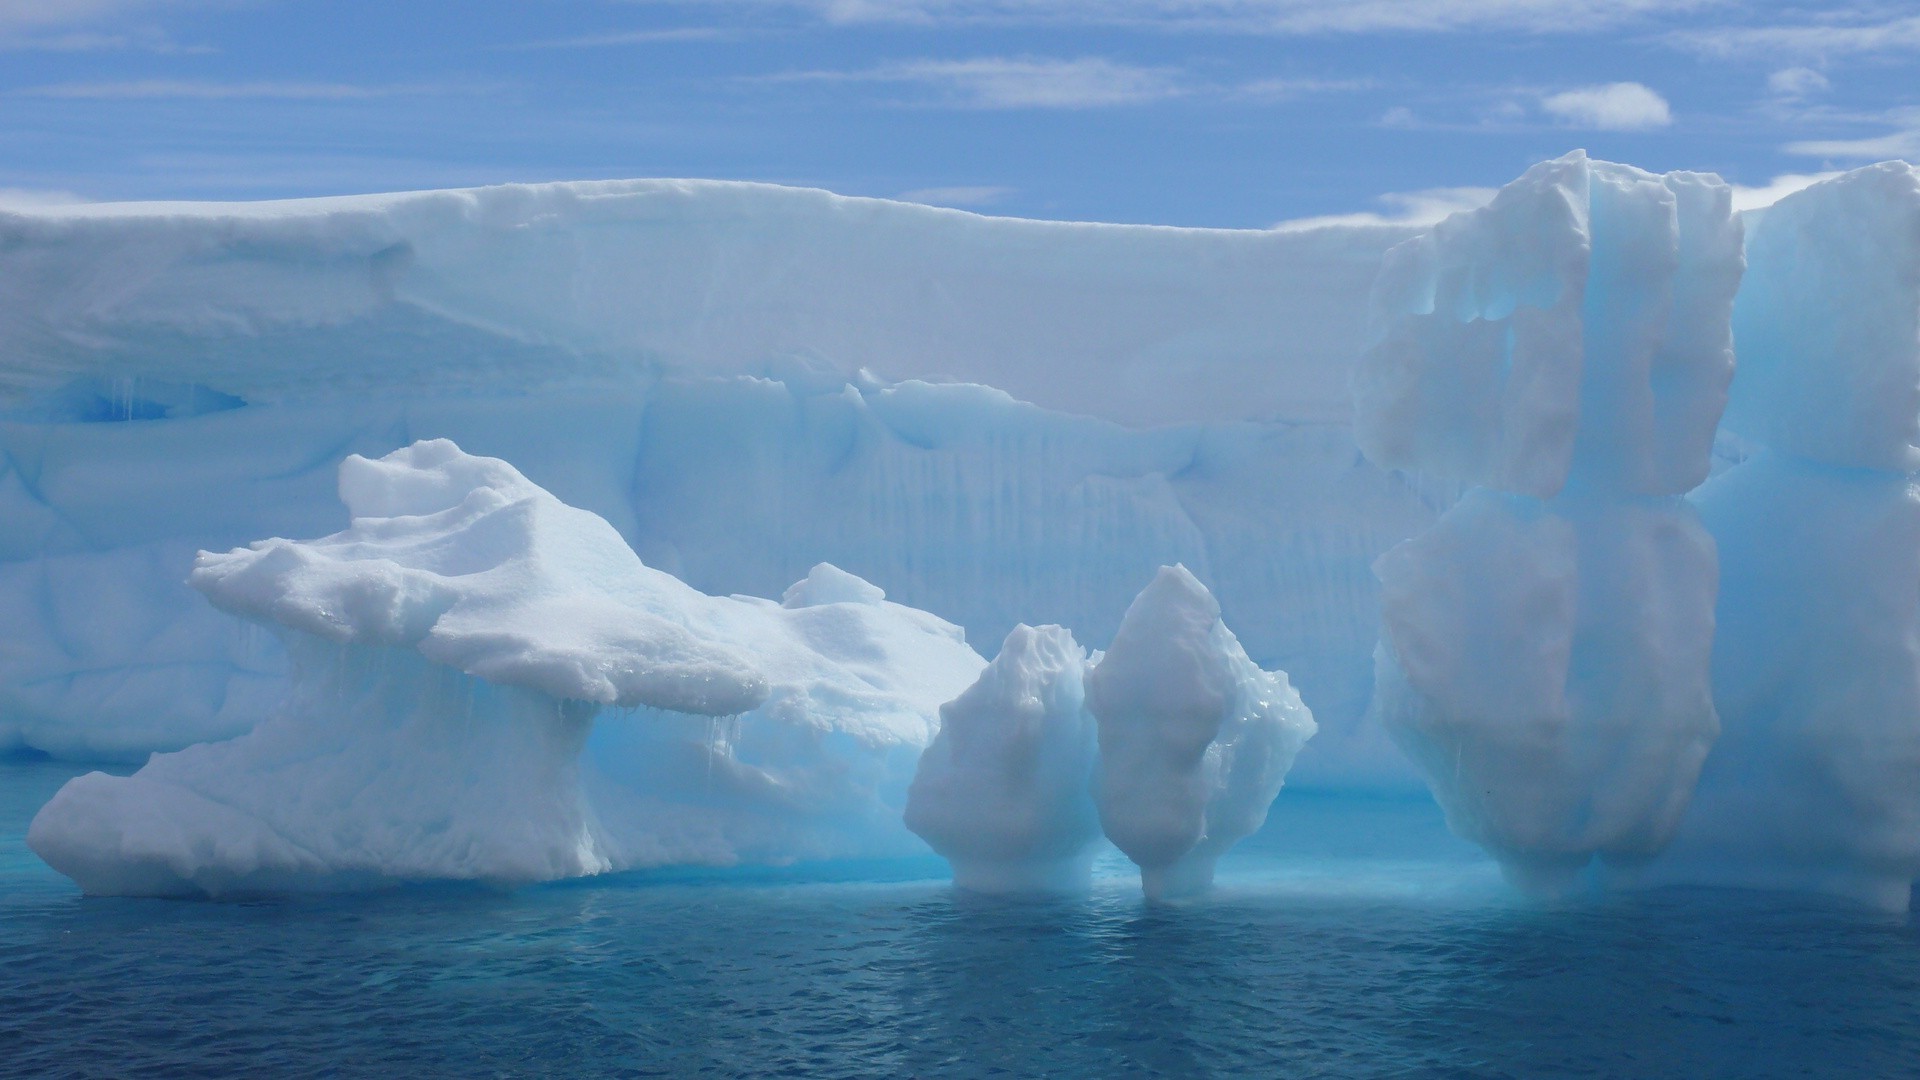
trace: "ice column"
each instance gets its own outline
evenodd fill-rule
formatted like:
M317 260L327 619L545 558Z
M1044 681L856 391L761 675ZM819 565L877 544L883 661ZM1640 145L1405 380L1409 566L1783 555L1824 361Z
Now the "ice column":
M1255 666L1220 617L1218 601L1184 566L1165 567L1129 607L1110 649L1087 678L1087 705L1097 720L1100 761L1097 799L1101 823L1108 838L1141 868L1143 888L1150 899L1163 899L1202 892L1212 884L1216 860L1235 843L1259 829L1299 750L1317 729L1314 721L1283 672L1267 672Z
M1456 832L1488 848L1517 883L1553 893L1568 888L1593 857L1630 864L1655 855L1671 837L1718 729L1708 681L1717 566L1713 542L1680 495L1703 480L1732 370L1730 310L1743 268L1742 231L1725 184L1710 175L1649 173L1573 154L1532 168L1482 209L1457 215L1389 252L1374 293L1373 340L1356 374L1357 431L1364 452L1380 466L1445 476L1474 486L1431 530L1396 547L1375 563L1383 588L1384 637L1376 655L1376 714L1424 773Z
M1720 548L1722 577L1713 665L1715 699L1725 727L1673 850L1646 874L1651 879L1820 890L1903 911L1920 866L1920 497L1912 475L1920 466L1920 172L1902 163L1863 168L1791 195L1763 213L1748 243L1749 271L1733 313L1742 366L1728 411L1728 426L1766 449L1702 488L1694 500Z
M1092 850L1101 832L1090 786L1097 754L1094 723L1085 708L1086 653L1063 627L1020 625L1011 630L998 656L965 692L940 708L941 729L922 756L905 807L905 824L951 863L957 886L983 892L1083 891L1090 882Z

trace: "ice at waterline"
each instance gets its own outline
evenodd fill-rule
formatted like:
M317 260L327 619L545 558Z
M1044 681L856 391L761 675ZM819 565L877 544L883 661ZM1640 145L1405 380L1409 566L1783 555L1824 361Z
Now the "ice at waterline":
M1035 632L1020 628L996 667L987 667L951 624L886 600L879 588L823 563L776 601L704 595L640 561L606 521L557 500L502 461L468 455L438 439L374 460L349 456L340 467L340 492L353 517L347 531L312 541L267 540L226 554L201 553L190 582L219 607L281 633L297 671L285 704L247 735L158 756L129 778L93 772L66 785L33 821L27 839L36 852L91 893L212 896L292 889L349 889L422 880L543 881L640 866L887 854L912 849L900 819L906 786L943 700L948 726L906 811L911 822L935 821L940 752L962 745L967 708L994 713L992 678L1006 678ZM1254 669L1220 622L1210 595L1184 568L1169 568L1141 597L1092 685L1123 688L1100 713L1108 790L1138 796L1100 809L1156 896L1170 867L1188 893L1204 885L1218 852L1257 826L1312 723L1283 678ZM949 784L947 816L1006 868L1032 862L1019 839L994 834L982 803L1024 768L1002 753L971 783ZM1035 793L1076 816L1096 757L1088 721L1080 752ZM1074 680L1084 669L1070 635L1050 627L1064 645ZM1016 886L1011 869L976 883L959 857L965 884ZM1066 686L1075 711L1087 695Z

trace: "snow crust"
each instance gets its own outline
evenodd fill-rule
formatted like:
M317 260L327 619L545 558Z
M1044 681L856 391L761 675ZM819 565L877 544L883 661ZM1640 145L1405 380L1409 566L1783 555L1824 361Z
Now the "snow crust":
M747 597L711 598L640 562L604 520L560 502L503 461L466 455L448 440L417 443L377 461L350 457L340 467L340 491L353 516L347 531L312 541L267 540L227 554L202 553L191 582L213 601L283 634L295 671L288 699L247 735L156 756L130 778L91 773L70 783L35 818L27 839L36 852L91 893L214 895L429 879L542 880L636 866L864 854L904 847L898 816L912 757L932 736L935 708L970 683L984 664L958 629L929 614L871 598L793 608ZM808 578L851 588L850 575L822 566ZM608 707L629 711L600 719L614 737L592 739L595 718Z

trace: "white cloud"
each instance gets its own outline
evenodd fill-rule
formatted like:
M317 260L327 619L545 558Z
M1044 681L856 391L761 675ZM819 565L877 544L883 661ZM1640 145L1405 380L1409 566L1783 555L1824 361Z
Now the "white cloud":
M1842 21L1831 19L1796 24L1752 27L1724 27L1674 32L1668 38L1674 43L1692 50L1718 56L1762 55L1827 57L1869 54L1920 49L1920 14L1878 21Z
M1840 174L1837 170L1811 174L1783 174L1760 186L1732 185L1732 197L1733 209L1737 212L1762 208L1773 204L1783 197Z
M337 83L293 82L252 82L232 83L155 79L131 81L53 84L24 88L12 92L20 96L56 99L94 100L141 100L178 99L201 100L342 100L384 97L419 90L394 87L374 87Z
M1905 107L1889 111L1883 119L1894 129L1883 134L1847 139L1806 140L1789 143L1784 148L1788 154L1837 161L1866 162L1897 158L1920 159L1920 107Z
M989 205L1000 202L1015 192L1013 188L1002 186L950 186L925 188L904 192L895 196L896 200L943 207L968 207Z
M1550 114L1571 126L1608 131L1637 131L1667 126L1673 121L1668 101L1651 89L1637 82L1618 82L1580 88L1550 95L1542 99L1542 106Z
M821 71L792 73L768 77L773 81L868 82L918 85L933 91L941 103L957 107L987 109L1056 108L1072 109L1144 103L1186 94L1178 69L1134 66L1096 57L1057 59L1025 56L908 61L852 72Z
M87 24L156 7L156 0L0 0L0 33L48 30Z
M1294 231L1333 226L1424 226L1433 224L1456 212L1474 209L1486 205L1496 193L1496 189L1481 187L1451 187L1382 195L1377 200L1386 211L1368 211L1337 215L1327 215L1284 221L1273 226L1277 231Z
M739 36L738 32L715 27L677 27L649 30L619 31L562 38L529 41L499 47L504 50L550 50L606 48L702 41L719 41L730 40Z
M1827 77L1820 72L1804 66L1796 66L1773 72L1768 78L1768 89L1778 97L1796 100L1804 99L1829 90L1832 86Z

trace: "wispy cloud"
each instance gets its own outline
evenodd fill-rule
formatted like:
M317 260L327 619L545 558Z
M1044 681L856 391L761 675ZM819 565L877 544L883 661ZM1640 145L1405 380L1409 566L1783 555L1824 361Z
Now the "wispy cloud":
M559 50L612 48L693 42L733 40L743 36L740 31L717 27L693 26L655 29L616 31L554 39L547 39L502 45L498 49L506 51Z
M801 71L754 77L749 82L877 83L919 87L928 96L923 103L971 109L1080 109L1143 104L1178 98L1197 98L1246 104L1276 104L1315 95L1357 91L1377 85L1370 79L1261 78L1229 83L1206 81L1179 67L1135 65L1100 57L1061 58L1015 56L911 60L851 71Z
M1734 0L708 0L729 5L797 8L834 23L1147 25L1179 30L1218 30L1283 34L1395 32L1509 31L1532 34L1591 31L1694 10L1730 6Z
M974 207L991 205L1003 201L1015 192L1013 188L1004 186L949 186L917 189L899 194L895 198L901 201L944 207Z
M1893 130L1863 137L1793 141L1784 147L1785 152L1793 155L1845 162L1875 161L1896 158L1920 159L1920 107L1908 106L1891 110L1882 117L1881 122Z
M1769 91L1778 98L1790 101L1799 101L1831 90L1830 80L1821 72L1805 66L1797 66L1776 71L1770 74L1767 81Z
M1639 131L1668 126L1673 121L1669 103L1651 88L1636 82L1617 82L1580 88L1548 95L1542 99L1541 106L1550 115L1570 126L1603 131Z
M366 86L342 83L308 82L224 82L152 79L124 81L52 84L24 88L11 92L17 96L77 100L296 100L315 101L365 99L431 92L429 87Z
M1669 35L1670 42L1694 51L1717 56L1742 56L1833 57L1915 50L1920 50L1920 14L1874 19L1867 12L1843 10L1825 17L1798 23L1763 26L1725 26L1675 31Z
M1384 210L1318 216L1285 221L1273 226L1277 231L1294 231L1333 226L1424 226L1433 224L1456 212L1474 209L1487 204L1496 193L1496 189L1487 187L1449 187L1382 195L1376 200Z
M76 204L90 201L70 191L26 188L0 187L0 210L11 209L29 209Z
M1177 68L1134 66L1098 57L1059 59L1024 56L908 61L851 72L820 71L792 73L770 77L778 81L868 82L917 85L934 93L939 103L962 108L998 109L1046 108L1073 109L1144 103L1186 94Z

